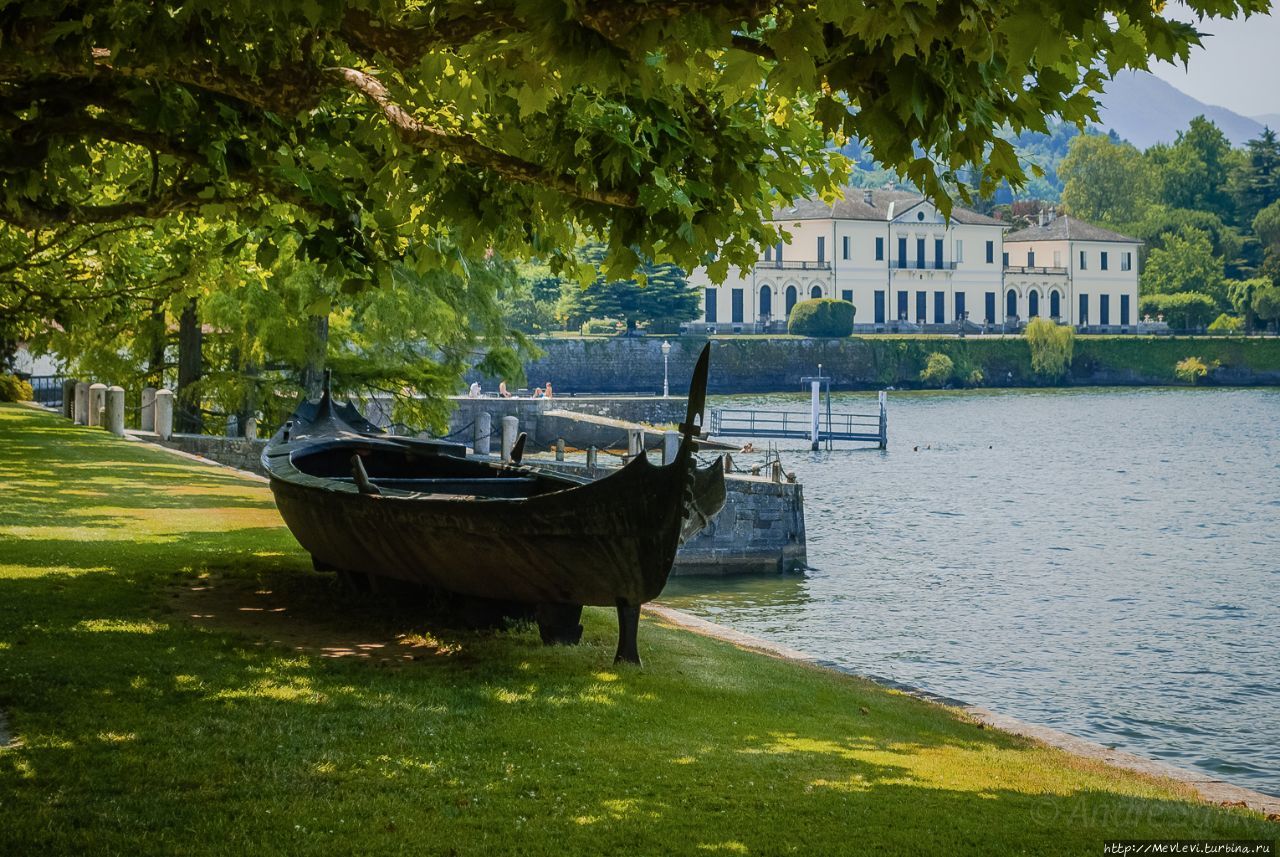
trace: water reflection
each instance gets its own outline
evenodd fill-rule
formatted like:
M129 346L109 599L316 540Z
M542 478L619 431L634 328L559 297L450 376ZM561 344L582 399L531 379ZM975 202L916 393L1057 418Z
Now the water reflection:
M889 451L849 448L811 453L803 440L782 445L783 462L804 484L810 570L805 575L747 580L672 580L663 601L833 660L861 672L893 678L1142 753L1195 766L1272 793L1280 793L1280 673L1273 637L1280 616L1280 431L1280 390L1081 390L1077 391L890 394ZM807 408L807 397L800 394L713 400L736 407ZM836 394L834 410L874 409L875 394Z

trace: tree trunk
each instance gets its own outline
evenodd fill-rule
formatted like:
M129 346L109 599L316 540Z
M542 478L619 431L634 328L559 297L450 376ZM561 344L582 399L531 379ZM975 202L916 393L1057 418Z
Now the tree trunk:
M321 395L324 371L326 363L329 328L329 318L327 314L323 316L310 316L308 322L310 335L306 355L306 362L303 368L301 381L306 395L309 399L318 399Z
M161 304L153 308L150 320L150 331L151 337L146 378L148 384L158 389L164 386L165 356L167 337L166 312Z
M202 332L197 297L192 297L183 309L179 324L177 397L175 411L175 430L184 433L201 433L203 429L199 384L203 373Z

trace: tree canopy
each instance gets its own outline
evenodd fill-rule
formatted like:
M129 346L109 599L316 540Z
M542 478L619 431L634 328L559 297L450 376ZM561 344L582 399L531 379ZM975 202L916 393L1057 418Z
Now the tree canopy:
M389 282L385 259L406 256L419 271L492 249L509 256L532 251L565 263L581 228L608 237L610 267L622 274L642 255L691 267L715 250L713 269L750 261L771 236L763 224L775 197L833 188L844 176L825 144L857 136L883 162L943 201L956 169L975 164L981 190L1023 173L997 128L1045 130L1049 114L1075 122L1097 117L1095 98L1112 72L1158 60L1184 60L1199 38L1193 26L1163 17L1159 5L1102 0L968 0L934 8L900 0L882 4L593 0L405 3L371 0L148 3L142 1L12 4L0 16L0 168L6 172L0 214L21 227L106 221L186 210L225 212L306 233L300 252L323 260L332 274ZM1190 0L1194 12L1224 16L1266 10L1268 0Z

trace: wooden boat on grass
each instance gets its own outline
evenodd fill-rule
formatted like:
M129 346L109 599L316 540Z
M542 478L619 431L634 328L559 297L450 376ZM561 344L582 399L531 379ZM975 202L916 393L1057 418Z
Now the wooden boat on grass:
M577 643L582 633L580 618L583 605L615 606L619 620L618 660L640 663L636 641L640 605L655 598L664 588L680 543L700 530L725 502L724 476L719 461L699 468L692 452L705 397L709 350L704 348L695 371L680 448L672 464L656 466L643 453L615 472L595 480L520 464L521 440L510 464L466 456L465 447L447 442L390 436L373 426L349 403L334 403L327 382L320 402L304 402L266 446L262 458L281 516L320 570L336 570L351 580L400 580L472 599L531 607L545 643Z

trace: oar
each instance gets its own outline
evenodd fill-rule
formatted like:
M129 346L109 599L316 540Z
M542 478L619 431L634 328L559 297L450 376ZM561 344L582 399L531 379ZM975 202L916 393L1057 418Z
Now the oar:
M709 368L710 343L706 343L697 361L690 386L685 420L678 428L687 440L700 434L701 427L694 419L700 420L705 407Z

